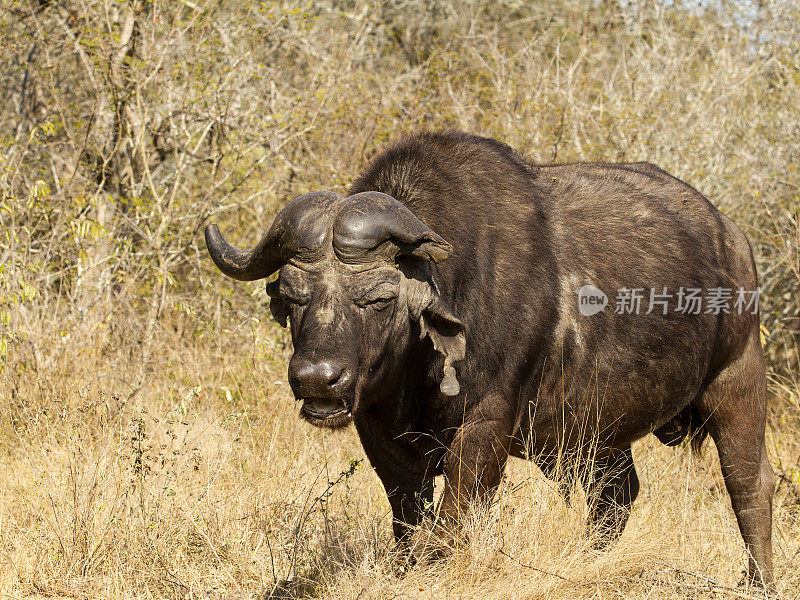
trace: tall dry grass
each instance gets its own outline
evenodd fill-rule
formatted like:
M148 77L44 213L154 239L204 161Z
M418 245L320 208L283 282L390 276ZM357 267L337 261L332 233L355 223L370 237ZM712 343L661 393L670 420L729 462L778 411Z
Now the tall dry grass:
M243 247L258 238L282 203L310 189L345 189L364 162L389 140L421 128L457 128L500 138L535 160L651 160L697 187L744 229L753 243L762 279L766 350L772 375L768 441L779 482L775 497L775 554L778 594L789 599L800 592L800 398L797 359L800 301L798 205L800 192L800 15L792 2L720 4L717 11L679 3L487 2L139 2L28 0L0 5L0 50L5 76L0 83L0 399L0 590L11 597L225 597L257 595L362 598L420 597L595 598L750 597L754 592L736 588L745 556L712 447L700 461L648 438L634 447L643 488L622 541L607 553L593 554L584 539L585 505L566 506L534 466L513 461L492 509L475 516L469 543L450 559L397 577L392 568L388 503L352 432L329 434L300 423L284 381L290 340L267 316L261 284L235 284L219 276L206 258L199 231L211 217Z

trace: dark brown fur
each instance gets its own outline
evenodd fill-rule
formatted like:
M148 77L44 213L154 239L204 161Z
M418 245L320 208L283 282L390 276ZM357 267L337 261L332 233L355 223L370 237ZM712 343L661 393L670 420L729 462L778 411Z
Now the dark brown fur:
M383 460L408 473L405 477L382 475L387 489L400 488L406 497L425 489L424 480L443 472L447 481L441 509L446 515L464 510L456 498L488 497L499 481L506 455L534 458L548 471L553 469L553 457L594 452L595 467L612 466L622 474L593 473L596 524L614 536L621 531L638 486L629 444L677 417L681 424L672 441L691 433L697 450L709 428L726 463L723 470L751 556L751 578L771 573L770 513L773 476L764 451L765 379L756 315L613 315L609 310L586 318L577 312L577 287L590 282L610 295L621 287L757 288L752 252L742 232L695 189L648 163L528 166L509 146L460 133L419 135L403 141L378 156L352 186L350 193L376 189L398 199L455 248L451 257L434 268L439 291L465 325L468 355L457 368L464 394L455 400L423 394L408 397L388 415L385 409L355 417L366 450L381 476ZM395 514L415 523L417 518L395 508ZM424 435L398 437L404 430Z
M409 137L380 154L354 183L347 199L331 193L308 194L288 204L259 245L249 253L230 248L213 226L206 233L212 256L223 271L242 280L265 277L280 267L279 279L268 285L275 317L291 324L294 349L289 378L306 418L316 425L338 427L354 421L366 453L386 489L395 518L395 536L402 543L432 500L434 476L444 475L445 485L439 511L441 531L453 531L471 501L487 501L496 489L509 456L533 459L547 474L579 479L592 497L591 525L601 546L621 533L639 488L630 443L654 431L664 443L677 444L690 434L697 448L708 431L719 449L723 473L750 557L749 574L751 581L771 580L771 502L774 480L765 451L765 376L757 313L615 314L613 307L587 317L578 311L578 289L588 283L604 291L613 303L617 289L742 288L755 291L757 280L751 249L743 233L696 190L649 163L529 165L504 143L460 133L428 134Z

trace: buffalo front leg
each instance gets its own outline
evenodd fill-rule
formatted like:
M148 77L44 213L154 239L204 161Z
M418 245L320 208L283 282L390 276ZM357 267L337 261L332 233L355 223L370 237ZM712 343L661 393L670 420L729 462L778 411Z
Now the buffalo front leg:
M415 528L419 526L425 516L432 513L433 497L433 478L417 481L413 486L409 485L393 487L384 483L393 516L393 532L398 549L402 552L409 551L410 538Z
M423 478L407 473L399 473L393 470L375 468L387 494L392 513L392 524L396 550L395 563L396 574L401 575L406 573L417 561L423 548L416 548L413 542L413 536L415 531L426 516L432 516L434 482L432 478Z
M411 535L426 514L432 514L434 483L433 476L428 476L424 469L414 468L419 463L419 458L412 450L398 442L397 438L390 435L373 424L356 420L356 426L365 452L384 488L391 507L393 531L396 544L401 554L408 554Z
M393 469L376 467L376 471L385 489L392 512L392 523L394 537L398 551L403 555L407 555L410 550L411 537L415 528L419 526L425 516L432 514L434 483L433 478L421 477L411 473L401 473Z
M594 548L601 549L619 538L627 522L632 505L639 491L639 482L630 447L622 449L614 449L595 459L594 468L586 475L587 481L586 487L589 503L589 534L594 537Z
M500 482L507 459L514 422L513 406L497 394L485 398L467 414L449 447L444 462L444 489L440 506L437 532L446 542L457 538L460 524L468 513L470 506L475 503L479 504L489 501Z

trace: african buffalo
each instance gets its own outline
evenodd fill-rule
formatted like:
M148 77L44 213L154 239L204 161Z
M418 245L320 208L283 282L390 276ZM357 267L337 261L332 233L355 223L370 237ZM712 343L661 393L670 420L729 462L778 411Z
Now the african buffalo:
M708 431L718 448L723 475L749 556L749 580L762 583L771 581L771 500L775 482L765 449L765 367L760 344L756 273L750 245L742 232L695 189L649 163L534 165L498 141L453 132L416 134L390 147L374 159L345 196L323 191L304 194L286 205L254 250L239 251L228 244L214 224L206 227L206 246L220 271L238 280L256 280L280 273L267 287L272 315L284 326L289 319L294 350L288 378L304 418L316 426L338 428L354 422L368 458L385 487L394 517L394 534L401 546L432 502L434 476L445 475L437 522L452 532L470 502L488 500L499 483L508 455L533 460L551 477L559 462L567 480L577 476L593 500L590 521L600 546L620 535L639 488L630 443L652 432L669 445L691 438L697 448Z

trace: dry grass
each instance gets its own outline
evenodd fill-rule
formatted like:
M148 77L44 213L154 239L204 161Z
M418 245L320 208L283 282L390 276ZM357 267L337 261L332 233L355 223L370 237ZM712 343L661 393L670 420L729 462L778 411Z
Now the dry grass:
M643 488L621 542L605 553L592 553L584 535L585 506L580 490L572 506L565 505L549 482L530 463L512 460L495 505L472 523L470 544L442 563L422 567L401 578L393 572L388 504L377 478L365 462L355 432L333 433L308 428L297 416L277 364L258 361L275 332L271 323L252 325L252 346L232 359L226 348L192 357L191 348L165 344L151 385L128 403L107 393L108 381L76 366L83 360L78 348L67 351L76 361L75 372L17 383L16 397L41 398L40 402L14 406L17 426L6 430L6 450L2 458L0 587L12 596L85 597L247 597L272 591L276 582L290 580L292 593L328 598L675 598L758 597L737 586L746 557L711 445L701 460L691 458L687 448L667 449L650 437L634 447ZM771 417L769 451L782 479L775 497L775 568L781 597L794 598L800 588L800 490L797 465L800 437L796 420L786 414ZM235 374L250 372L236 383Z
M235 597L270 594L281 580L285 595L330 598L757 598L757 593L737 587L746 558L711 443L701 460L647 438L634 447L643 488L622 541L604 554L591 553L584 536L585 507L581 499L567 507L534 466L512 460L494 507L473 519L469 543L451 559L398 576L393 572L388 502L352 431L331 435L300 422L284 381L289 339L268 317L262 285L225 281L206 260L199 229L212 216L243 247L263 231L280 205L301 192L323 188L343 190L371 154L390 139L414 129L454 127L501 138L536 160L651 160L699 188L749 233L763 282L767 351L772 374L768 448L780 481L775 497L774 537L778 596L800 597L800 382L796 376L800 302L800 61L797 7L791 2L764 2L758 19L735 28L736 6L724 2L719 13L655 4L560 2L378 2L270 3L234 1L128 3L78 0L47 4L31 1L0 4L0 57L8 75L0 84L0 400L0 594L12 597Z

